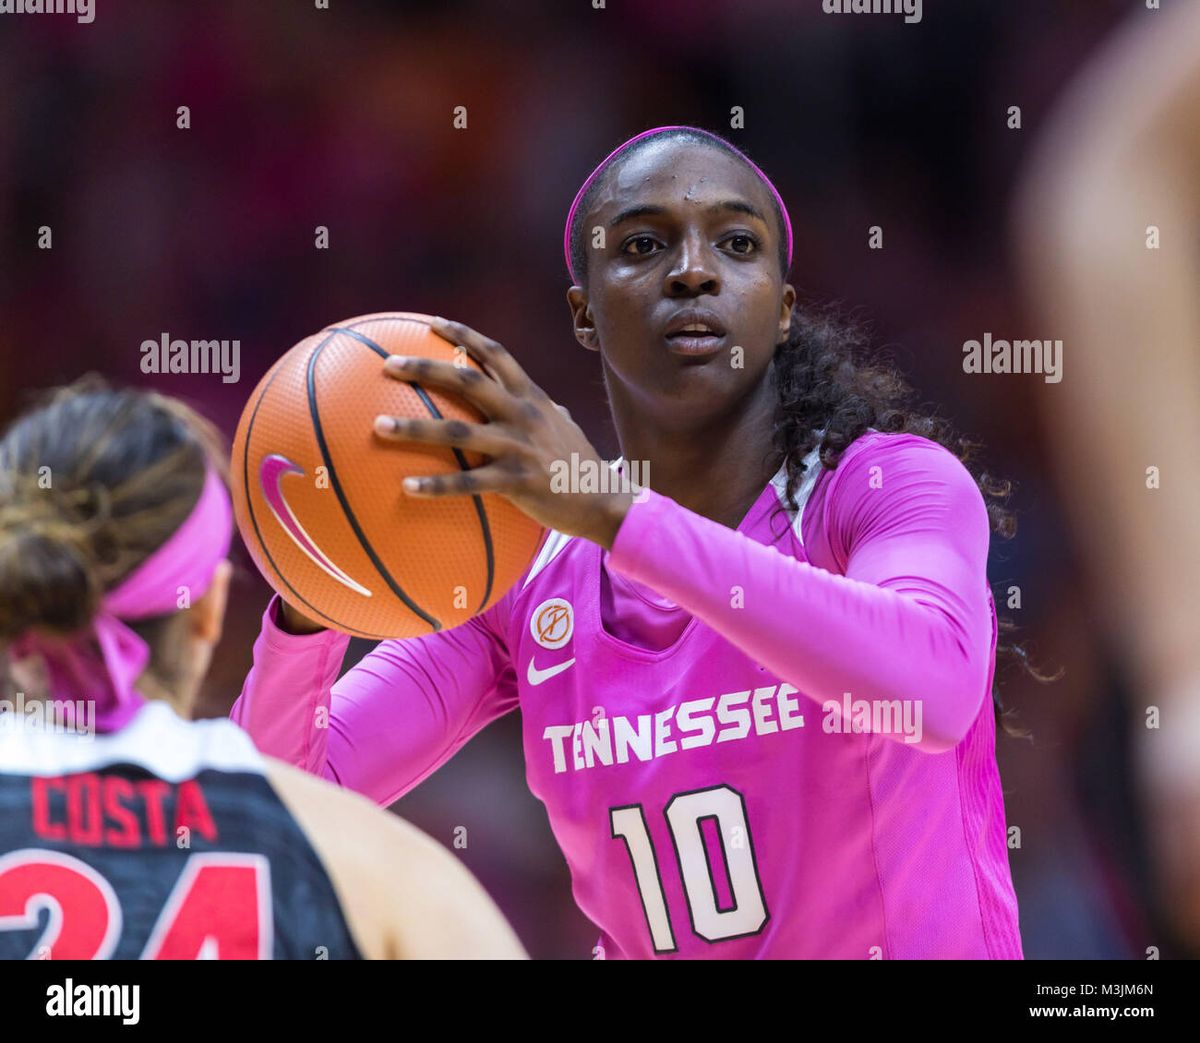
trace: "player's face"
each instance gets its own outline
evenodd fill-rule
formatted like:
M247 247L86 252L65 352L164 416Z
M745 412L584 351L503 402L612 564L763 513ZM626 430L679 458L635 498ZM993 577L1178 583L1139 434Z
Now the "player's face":
M589 240L596 225L604 228L606 249L588 249L588 291L571 289L577 336L585 346L601 352L614 405L625 402L671 426L693 426L734 407L762 385L777 344L785 340L795 293L783 280L779 261L779 233L769 189L743 162L717 149L678 142L662 142L644 149L606 173L604 183L582 225ZM688 319L709 327L709 332L683 332L677 327Z

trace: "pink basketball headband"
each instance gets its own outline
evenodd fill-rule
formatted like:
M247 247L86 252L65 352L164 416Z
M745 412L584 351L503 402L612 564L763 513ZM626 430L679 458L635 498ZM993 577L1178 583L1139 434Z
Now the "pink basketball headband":
M38 653L47 667L52 699L62 701L70 717L76 701L90 701L94 706L96 732L105 733L121 729L137 712L145 702L134 686L152 655L147 643L124 622L165 614L178 609L179 587L187 588L192 601L207 592L219 563L227 556L232 538L232 505L223 481L210 463L198 501L180 527L115 588L102 597L99 609L88 629L72 640L49 638L31 630L15 638L9 651L16 660Z
M568 212L564 233L564 254L569 274L574 282L579 282L573 267L570 246L571 230L578 206L597 176L605 169L615 157L632 145L650 136L677 130L687 131L709 139L732 151L749 166L770 190L782 216L786 234L786 250L787 266L791 266L793 249L793 232L789 214L777 189L761 169L747 156L724 138L704 129L685 125L668 125L650 129L637 134L620 145L601 161L582 184L574 199Z

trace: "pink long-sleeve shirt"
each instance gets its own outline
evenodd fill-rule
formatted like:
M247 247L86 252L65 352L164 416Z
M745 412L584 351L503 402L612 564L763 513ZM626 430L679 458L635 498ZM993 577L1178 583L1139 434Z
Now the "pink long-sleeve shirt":
M496 605L461 627L405 641L385 641L339 678L348 638L333 631L291 636L276 625L277 598L268 606L245 687L231 714L265 751L387 804L426 778L490 721L520 706L528 785L542 803L571 870L575 899L601 930L600 951L611 957L1021 958L1016 899L1010 879L991 695L997 616L985 573L990 529L984 502L970 474L947 450L918 436L869 433L855 441L832 472L810 455L796 513L784 506L781 468L734 531L651 491L629 509L610 553L588 541L551 532L527 573Z

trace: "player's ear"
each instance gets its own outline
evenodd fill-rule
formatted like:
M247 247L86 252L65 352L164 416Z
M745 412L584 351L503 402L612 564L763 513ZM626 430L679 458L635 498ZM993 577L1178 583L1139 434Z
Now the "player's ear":
M600 346L598 337L588 304L586 291L578 285L574 285L569 288L567 295L568 304L571 309L574 333L578 342L587 349L593 351L600 351Z
M794 287L790 284L786 284L783 289L778 330L777 344L785 343L789 339L791 321L797 297Z
M232 571L232 563L227 559L223 559L216 567L211 584L203 596L192 604L191 631L193 636L215 646L220 637L227 604L228 592Z

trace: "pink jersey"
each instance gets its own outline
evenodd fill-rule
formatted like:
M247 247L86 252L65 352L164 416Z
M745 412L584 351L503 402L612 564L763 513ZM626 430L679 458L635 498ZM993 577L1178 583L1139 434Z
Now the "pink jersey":
M986 575L989 530L986 509L971 476L947 450L916 436L869 433L854 442L834 471L823 470L812 454L795 515L783 508L781 469L733 531L653 492L629 509L610 554L592 542L551 532L526 575L497 605L461 628L406 641L385 641L339 680L347 637L331 632L296 637L280 630L269 605L251 673L232 714L268 752L388 804L430 774L488 722L520 706L528 786L542 802L570 868L576 902L601 930L600 954L608 958L1022 958L1016 902L1010 876L990 691L997 621Z

